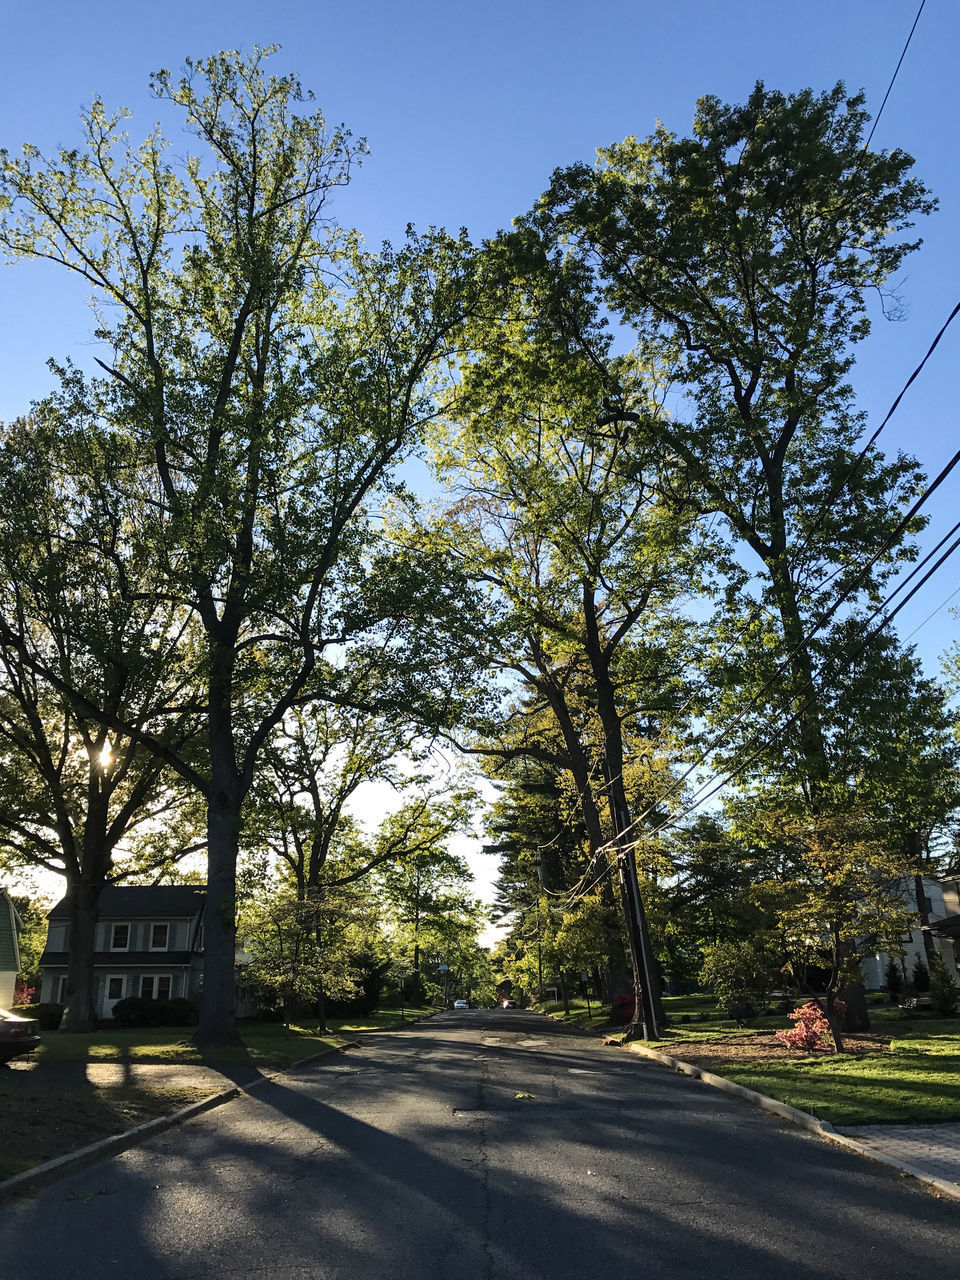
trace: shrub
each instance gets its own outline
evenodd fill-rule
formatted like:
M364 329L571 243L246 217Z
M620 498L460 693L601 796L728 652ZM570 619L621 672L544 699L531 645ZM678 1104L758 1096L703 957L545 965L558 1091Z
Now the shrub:
M635 1011L636 1000L634 992L625 992L613 1003L610 1020L613 1025L627 1025L632 1021Z
M155 1002L136 996L130 996L115 1002L112 1012L114 1022L121 1027L126 1028L142 1027L155 1025L151 1020L151 1006Z
M152 1025L167 1027L185 1027L197 1025L199 1018L198 1007L191 1000L181 997L168 998L149 1002L154 1006L151 1012L154 1021Z
M885 970L884 985L891 998L895 1000L902 988L903 984L903 976L901 968L897 961L891 958Z
M64 1009L62 1004L51 1003L19 1004L15 1010L22 1016L37 1019L41 1030L58 1030Z
M830 1026L826 1015L819 1005L811 1001L787 1015L796 1024L792 1030L776 1032L775 1039L788 1047L810 1051L831 1042ZM834 1012L842 1024L846 1009L845 1003L837 998L834 1002Z
M765 1006L770 979L770 963L764 951L748 944L720 943L706 949L701 979L706 987L714 996L721 1011L741 1025L751 1022L757 1015L757 1011Z
M922 958L918 956L915 961L911 974L912 985L918 993L925 993L929 991L930 987L930 973Z
M178 1027L195 1025L198 1019L196 1007L190 1000L180 997L169 999L147 999L131 995L119 1001L113 1007L113 1021L122 1028L155 1027Z
M960 991L960 987L949 972L940 953L934 953L931 957L929 973L929 990L934 1010L943 1017L950 1016L956 1012Z

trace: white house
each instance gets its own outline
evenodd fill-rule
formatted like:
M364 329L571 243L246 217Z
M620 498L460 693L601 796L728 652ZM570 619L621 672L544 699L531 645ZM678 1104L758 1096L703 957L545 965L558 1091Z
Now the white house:
M945 962L947 971L960 982L954 938L960 939L960 903L957 880L936 881L932 879L922 878L922 891L926 901L919 905L913 880L903 883L902 896L909 909L920 912L921 907L929 923L928 927L918 923L902 936L903 955L902 966L908 981L918 958L927 964L924 937L925 931ZM870 990L884 989L887 968L892 957L883 951L862 957L861 964L865 986ZM901 963L900 957L896 957L897 963Z
M172 886L107 886L101 893L98 904L99 914L94 940L95 1007L98 1018L111 1018L114 1004L128 996L151 998L195 997L199 990L202 970L202 916L205 897L205 886L180 885ZM64 898L49 912L47 942L40 960L42 975L40 1001L63 1004L69 948L69 902Z

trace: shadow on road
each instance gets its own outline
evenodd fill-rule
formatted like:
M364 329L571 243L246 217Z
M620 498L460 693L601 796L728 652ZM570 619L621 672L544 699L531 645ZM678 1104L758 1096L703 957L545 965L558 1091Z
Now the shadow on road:
M653 1276L753 1280L859 1280L882 1273L884 1280L956 1280L956 1206L940 1203L855 1159L658 1066L598 1046L532 1016L517 1021L479 1017L471 1024L442 1019L373 1043L295 1076L265 1082L241 1105L224 1109L87 1176L86 1184L110 1193L108 1206L88 1194L81 1220L70 1197L76 1178L17 1208L14 1222L0 1223L0 1242L10 1243L12 1230L42 1243L53 1221L60 1232L122 1229L123 1247L84 1270L60 1255L57 1280L118 1280L139 1272L153 1280L314 1276L329 1280L525 1280ZM510 1106L512 1084L537 1079L543 1092L535 1107ZM29 1269L41 1275L48 1262L43 1246ZM191 1224L189 1234L172 1229L179 1215Z

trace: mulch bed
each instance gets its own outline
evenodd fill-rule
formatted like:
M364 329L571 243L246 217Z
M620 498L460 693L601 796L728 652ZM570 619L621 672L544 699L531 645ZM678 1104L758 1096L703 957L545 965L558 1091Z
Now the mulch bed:
M712 1041L663 1041L656 1047L672 1056L707 1070L714 1070L722 1074L724 1065L760 1062L791 1061L827 1058L834 1056L832 1048L819 1049L809 1053L801 1053L780 1043L772 1032ZM844 1037L844 1058L889 1051L892 1037L889 1031L854 1034Z

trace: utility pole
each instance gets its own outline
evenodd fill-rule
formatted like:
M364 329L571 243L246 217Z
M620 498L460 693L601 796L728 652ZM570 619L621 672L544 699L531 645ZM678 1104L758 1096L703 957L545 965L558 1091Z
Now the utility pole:
M609 767L607 771L609 807L615 833L614 840L620 889L632 966L635 1001L634 1016L627 1029L627 1039L639 1033L643 1039L655 1040L659 1038L653 984L654 966L651 959L651 947L642 900L640 895L635 854L629 835L629 815L620 780L611 783Z
M635 1005L634 1015L627 1032L628 1036L638 1028L643 1039L653 1040L659 1039L653 989L649 936L647 932L645 914L640 896L635 857L632 848L618 848L617 853L617 864L633 974Z
M544 869L542 863L537 868L538 883L536 908L537 912L537 954L538 976L538 1001L542 1006L543 1000L543 978L542 955L541 908L541 888L544 878Z

